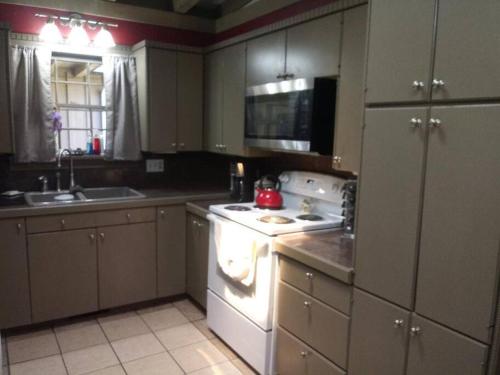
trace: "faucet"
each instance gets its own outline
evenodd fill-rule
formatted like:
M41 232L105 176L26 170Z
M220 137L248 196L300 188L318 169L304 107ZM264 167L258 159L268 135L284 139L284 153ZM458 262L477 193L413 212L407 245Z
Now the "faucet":
M72 150L68 149L61 149L58 151L57 158L57 168L60 169L61 167L61 160L63 153L67 153L70 159L70 184L69 189L70 191L76 186L74 178L73 156ZM57 188L58 186L58 191L60 191L60 172L56 172L56 176L58 179Z
M38 177L38 179L41 183L41 192L45 193L46 192L48 191L48 179L47 177L42 175L43 176Z

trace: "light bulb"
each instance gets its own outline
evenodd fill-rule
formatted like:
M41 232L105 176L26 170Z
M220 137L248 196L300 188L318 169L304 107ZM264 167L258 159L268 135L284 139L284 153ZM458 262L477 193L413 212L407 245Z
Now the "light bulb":
M85 46L89 45L90 41L87 33L84 29L82 25L79 23L75 23L72 27L71 31L69 35L68 40L69 44L76 46Z
M42 28L39 35L40 39L45 42L52 43L57 43L62 41L62 36L59 29L58 28L54 21L54 20L49 18L47 22Z
M108 30L103 26L99 32L98 32L94 41L94 45L97 47L104 48L110 48L116 46L116 44L110 31Z

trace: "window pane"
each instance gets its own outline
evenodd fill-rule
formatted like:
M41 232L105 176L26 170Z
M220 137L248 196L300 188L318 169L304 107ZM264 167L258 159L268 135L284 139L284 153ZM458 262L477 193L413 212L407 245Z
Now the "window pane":
M63 128L69 128L90 129L90 125L89 112L85 110L62 110L61 113L64 114L62 117L67 122L63 122Z
M85 151L86 149L86 144L88 136L88 131L70 130L69 133L70 143L70 147L75 151L78 147L79 148Z
M58 66L58 80L61 81L82 82L86 82L87 72L87 62L80 62L64 60L59 60L57 64Z
M106 105L105 104L102 100L102 95L103 89L101 86L97 86L91 85L90 88L90 101L91 105L102 106Z
M80 105L88 105L87 94L87 89L86 85L81 85L67 84L67 104Z

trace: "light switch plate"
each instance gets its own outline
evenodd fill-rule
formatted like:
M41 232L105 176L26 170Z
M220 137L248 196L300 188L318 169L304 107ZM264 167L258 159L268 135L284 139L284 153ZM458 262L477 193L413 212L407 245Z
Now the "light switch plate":
M157 173L164 172L164 160L162 159L147 159L146 162L146 172L149 173Z

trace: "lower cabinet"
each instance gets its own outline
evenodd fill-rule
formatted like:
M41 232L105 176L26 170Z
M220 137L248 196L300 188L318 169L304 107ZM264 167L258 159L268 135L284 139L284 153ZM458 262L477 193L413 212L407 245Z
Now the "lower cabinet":
M29 324L31 320L30 300L28 270L28 265L25 232L25 222L24 217L20 219L0 220L0 232L2 235L0 250L0 329Z
M201 305L206 308L207 292L208 267L209 237L209 223L206 219L188 213L186 221L186 247L187 269L186 289L188 294Z
M281 328L277 327L277 354L276 359L277 373L281 375L338 375L347 374L343 370L337 367L323 357L308 346Z
M95 229L85 229L59 232L28 235L29 261L31 294L33 322L39 322L67 317L98 310L97 261L96 234Z
M185 205L177 205L173 206L161 207L157 209L157 247L158 297L165 297L185 293L186 289L186 216Z
M403 374L412 375L440 375L444 374L477 375L484 374L487 358L488 347L476 341L378 298L356 289L354 295L348 370L350 375L399 375ZM405 357L408 357L407 366L405 364Z
M101 309L119 306L152 299L156 297L157 272L156 267L156 230L154 222L114 226L98 228L98 250L100 306Z

